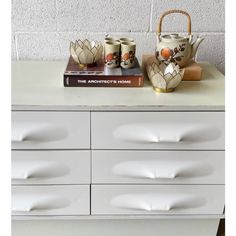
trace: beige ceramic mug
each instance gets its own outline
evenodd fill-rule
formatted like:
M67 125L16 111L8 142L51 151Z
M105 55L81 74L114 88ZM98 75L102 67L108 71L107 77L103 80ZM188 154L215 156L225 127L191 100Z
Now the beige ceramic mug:
M135 58L136 44L133 42L128 41L130 42L125 42L121 43L121 61L120 66L123 68L132 68L134 66L135 62Z
M107 41L106 43L105 41L104 54L105 64L107 67L114 68L119 66L120 60L120 43L116 41Z

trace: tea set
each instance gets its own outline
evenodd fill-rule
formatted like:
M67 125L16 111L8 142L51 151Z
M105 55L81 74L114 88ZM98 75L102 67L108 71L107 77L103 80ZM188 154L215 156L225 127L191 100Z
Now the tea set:
M114 68L119 66L119 65L123 68L127 69L133 67L135 63L135 57L136 45L133 39L131 38L123 38L117 39L109 37L105 37L104 54L105 64L107 67Z
M173 9L165 12L161 15L160 20L157 26L157 40L155 52L155 61L149 62L146 67L147 74L155 90L159 92L170 92L174 90L182 80L184 72L184 68L194 61L199 46L204 39L198 37L194 42L191 27L191 18L189 14L182 10ZM87 64L94 64L101 58L104 50L104 62L107 68L114 68L120 66L126 69L133 68L135 61L136 44L132 38L123 38L117 39L109 37L106 37L103 44L99 42L86 40L83 41L79 40L74 43L71 41L70 50L71 55L75 62L80 65ZM188 21L187 36L182 36L176 33L164 34L162 32L162 25L164 18L168 15L176 13L186 15Z

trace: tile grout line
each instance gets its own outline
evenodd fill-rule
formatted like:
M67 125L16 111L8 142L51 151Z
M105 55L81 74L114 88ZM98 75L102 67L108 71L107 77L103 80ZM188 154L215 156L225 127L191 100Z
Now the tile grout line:
M152 24L153 10L154 0L151 0L150 14L148 15L150 15L149 22L148 32L152 32Z
M17 34L14 34L15 47L16 53L16 59L18 62L19 58L18 45Z
M66 34L73 33L78 33L77 31L15 31L14 34L36 34L53 33L68 33ZM137 31L129 32L119 31L110 32L113 34L149 34L154 34L157 32L153 31ZM216 35L224 35L225 33L225 31L193 31L193 33L198 34ZM80 31L79 33L84 34L103 34L107 32L97 31ZM170 33L173 31L162 31L165 33ZM180 33L185 33L184 31L180 31Z
M56 17L56 32L58 32L58 5L57 0L53 0L55 1L55 5Z

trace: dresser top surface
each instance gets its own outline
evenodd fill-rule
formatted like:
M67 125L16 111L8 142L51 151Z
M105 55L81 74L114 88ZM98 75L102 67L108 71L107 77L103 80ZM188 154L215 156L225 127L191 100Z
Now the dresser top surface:
M146 80L145 86L141 88L93 88L63 87L63 75L67 62L65 61L18 61L12 63L12 109L15 110L102 110L117 110L122 111L135 110L148 110L152 111L165 110L224 110L224 92L225 88L224 75L219 72L215 67L206 63L201 63L203 67L203 79L200 81L182 81L174 93L156 93L152 88L151 84Z

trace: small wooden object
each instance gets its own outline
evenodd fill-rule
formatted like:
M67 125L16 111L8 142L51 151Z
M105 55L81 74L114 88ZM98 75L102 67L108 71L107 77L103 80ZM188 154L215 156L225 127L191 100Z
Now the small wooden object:
M192 63L186 67L185 66L185 70L184 75L182 80L187 81L198 81L202 79L202 74L203 70L201 66L197 63L193 61L192 62Z
M202 78L202 74L203 70L201 66L197 63L193 61L185 68L185 70L184 75L182 80L185 81L200 81ZM153 55L143 55L142 62L142 68L146 76L146 67L147 63L151 63L152 61L156 60L155 56Z

